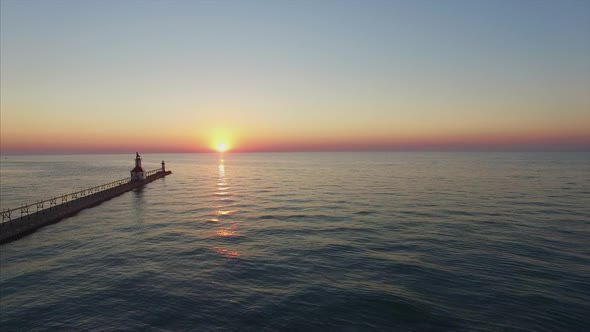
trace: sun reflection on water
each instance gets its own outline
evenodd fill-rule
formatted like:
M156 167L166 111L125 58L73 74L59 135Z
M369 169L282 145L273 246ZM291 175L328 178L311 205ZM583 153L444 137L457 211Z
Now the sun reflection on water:
M230 237L235 236L238 234L235 230L235 229L237 226L238 225L234 224L229 227L223 228L216 231L216 234L221 237Z
M224 161L225 160L221 159L219 164L218 167L219 171L219 175L220 179L224 179L225 177L225 170Z
M231 210L218 210L217 213L220 216L225 216L230 214L235 211Z
M240 256L240 253L237 251L230 250L226 248L217 246L216 246L212 248L220 254L227 257L232 258L236 258Z
M230 186L228 182L224 161L223 159L219 159L218 168L218 177L216 185L217 188L211 193L213 197L218 204L215 205L215 216L214 216L208 220L217 224L214 227L215 236L220 239L225 238L231 238L240 234L236 231L238 224L235 223L229 224L233 219L231 215L235 210L231 209L232 194L229 190ZM226 257L235 258L240 256L240 252L236 250L220 246L212 246L213 249L220 254Z

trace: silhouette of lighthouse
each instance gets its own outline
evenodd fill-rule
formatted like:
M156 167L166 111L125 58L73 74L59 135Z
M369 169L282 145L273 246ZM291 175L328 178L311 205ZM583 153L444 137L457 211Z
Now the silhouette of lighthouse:
M137 151L136 154L135 163L135 167L131 170L131 179L134 180L143 180L147 177L145 177L145 173L141 165L141 158Z

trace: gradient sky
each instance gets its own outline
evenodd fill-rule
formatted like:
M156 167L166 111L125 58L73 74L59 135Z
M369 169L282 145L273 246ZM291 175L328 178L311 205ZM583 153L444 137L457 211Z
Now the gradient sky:
M152 152L207 151L223 140L234 151L371 150L435 150L590 149L590 0L433 1L35 1L1 0L1 134L1 153Z

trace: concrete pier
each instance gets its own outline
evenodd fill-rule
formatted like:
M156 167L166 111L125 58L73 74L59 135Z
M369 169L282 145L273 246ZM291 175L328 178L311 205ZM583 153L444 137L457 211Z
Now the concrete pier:
M50 202L49 207L39 209L39 206L43 207L42 202L37 203L37 211L30 213L28 211L30 206L34 206L35 204L10 211L2 211L2 223L0 223L0 244L11 242L32 233L38 229L47 225L55 223L82 210L99 204L105 201L146 184L155 180L171 174L171 171L154 170L146 173L148 173L145 179L124 181L120 179L119 183L99 186L91 189L72 194L61 196L62 202L57 205L57 198L52 199L44 202ZM10 212L13 212L20 209L21 216L17 218L11 218Z

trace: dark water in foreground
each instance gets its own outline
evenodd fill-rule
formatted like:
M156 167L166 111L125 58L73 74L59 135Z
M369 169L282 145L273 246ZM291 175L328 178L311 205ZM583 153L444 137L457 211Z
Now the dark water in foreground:
M163 158L174 174L45 228L25 238L0 247L0 329L6 331L31 330L182 330L297 331L320 330L349 331L369 330L428 331L587 331L590 324L590 155L586 153L331 153L293 154L227 154L222 161L218 155L144 155L147 168L157 168ZM1 207L14 207L18 204L125 177L132 166L133 155L104 156L10 157L1 161Z

